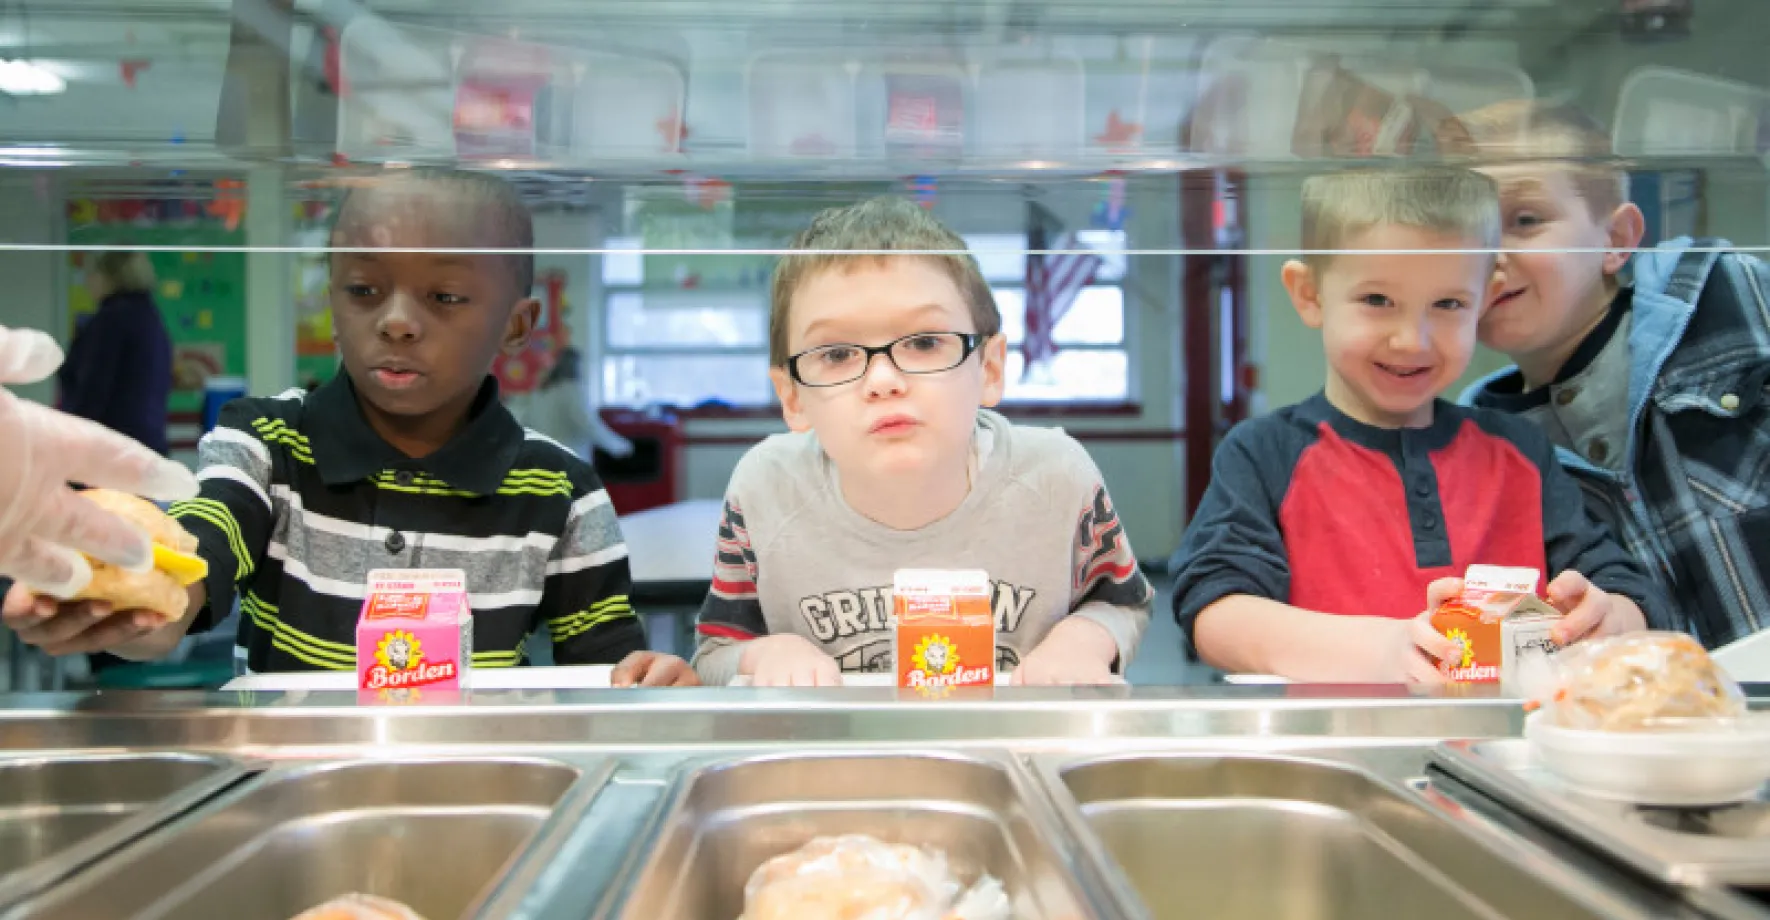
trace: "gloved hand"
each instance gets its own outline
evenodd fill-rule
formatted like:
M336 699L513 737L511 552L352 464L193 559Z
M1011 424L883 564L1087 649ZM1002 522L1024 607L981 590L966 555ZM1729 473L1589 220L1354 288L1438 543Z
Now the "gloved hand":
M80 552L110 563L140 571L152 565L151 544L145 533L78 497L68 482L115 489L162 501L193 497L199 489L193 473L130 439L92 423L19 398L0 387L0 575L9 576L39 592L64 599L87 585L92 571ZM61 363L63 354L51 337L34 330L10 330L0 325L0 384L32 383L47 378Z

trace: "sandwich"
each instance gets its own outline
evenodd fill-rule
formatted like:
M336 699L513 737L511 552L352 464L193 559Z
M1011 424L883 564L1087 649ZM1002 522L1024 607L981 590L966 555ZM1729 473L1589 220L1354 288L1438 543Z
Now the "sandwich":
M92 571L91 581L71 599L107 602L115 610L142 610L158 615L165 622L176 621L185 614L188 604L187 587L208 575L207 562L195 554L198 541L180 525L151 502L126 493L103 489L94 489L79 493L81 497L128 521L147 533L152 541L153 567L144 572L135 572L87 557Z

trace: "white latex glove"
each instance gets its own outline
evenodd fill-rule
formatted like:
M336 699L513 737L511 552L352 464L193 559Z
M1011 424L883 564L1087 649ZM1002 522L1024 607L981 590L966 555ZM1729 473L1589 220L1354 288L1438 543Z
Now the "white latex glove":
M164 501L193 497L199 488L192 472L126 437L98 425L19 398L0 387L0 573L45 594L66 599L84 587L91 578L90 567L80 553L133 570L145 570L152 565L151 542L140 530L77 496L67 482L110 488ZM36 330L12 330L0 325L0 384L32 383L49 377L62 363L63 354L52 338Z

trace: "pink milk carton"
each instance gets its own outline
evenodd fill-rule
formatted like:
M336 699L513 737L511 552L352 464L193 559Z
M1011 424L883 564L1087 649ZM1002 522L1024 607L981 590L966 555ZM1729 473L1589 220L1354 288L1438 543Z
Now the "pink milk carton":
M360 693L378 693L391 699L415 696L417 690L458 691L467 685L473 651L473 626L463 570L376 570L369 572L367 593L356 630L357 668Z

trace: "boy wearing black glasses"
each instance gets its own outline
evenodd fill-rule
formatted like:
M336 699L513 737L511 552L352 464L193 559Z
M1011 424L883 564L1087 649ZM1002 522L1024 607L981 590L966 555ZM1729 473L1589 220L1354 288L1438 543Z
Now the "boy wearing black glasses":
M791 433L770 438L743 457L728 486L711 590L699 616L700 646L693 665L707 684L723 684L741 675L763 686L836 686L842 673L892 670L892 573L903 568L982 568L992 579L997 633L996 668L1029 685L1107 683L1123 673L1147 622L1154 592L1140 571L1096 466L1080 445L1059 431L1015 426L990 410L1003 397L1006 345L993 296L963 240L914 203L883 197L821 214L797 238L772 277L771 375Z

